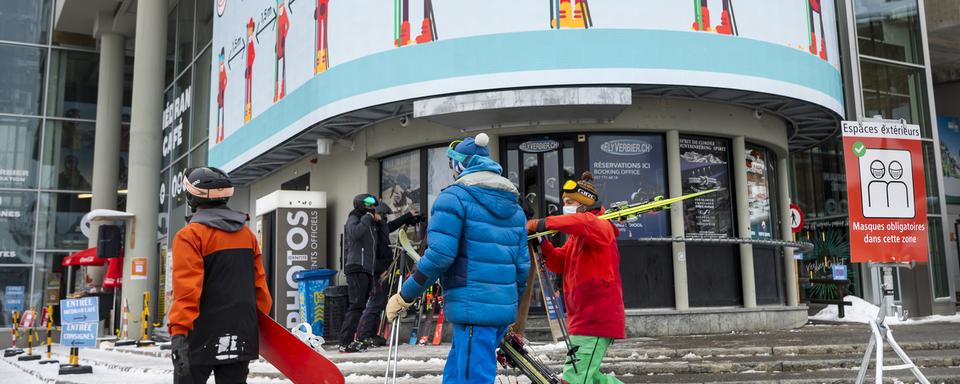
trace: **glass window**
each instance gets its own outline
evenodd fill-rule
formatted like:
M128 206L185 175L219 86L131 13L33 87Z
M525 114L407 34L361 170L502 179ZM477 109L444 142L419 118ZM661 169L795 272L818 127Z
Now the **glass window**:
M165 63L165 84L170 85L174 79L175 71L176 30L177 26L176 20L177 14L177 9L175 8L168 14L167 25L167 31Z
M392 214L387 217L391 219L415 208L420 209L421 178L421 170L420 163L421 157L419 149L384 158L381 162L381 184L382 192L380 198L391 210Z
M196 44L198 51L207 45L211 41L213 29L213 5L214 1L210 1L202 0L197 3Z
M34 291L32 297L31 305L37 308L38 316L41 308L51 304L56 308L59 304L59 300L65 298L67 281L67 267L61 266L62 260L70 254L65 252L55 253L42 252L37 254L33 272L34 276ZM82 268L74 268L79 271Z
M935 155L932 142L924 142L922 143L925 181L925 188L928 214L940 214L940 200L938 180L938 171L935 166L936 162Z
M49 15L50 5L50 0L5 0L0 2L0 14L4 20L0 25L0 40L7 40L29 43L46 44L50 21Z
M666 159L664 139L662 135L590 135L588 142L589 148L590 170L594 177L601 201L608 207L619 202L635 203L667 195ZM616 223L621 230L619 240L625 240L644 237L660 237L669 235L669 214L664 212L639 216L636 220L623 223ZM579 175L574 176L572 171L565 178L577 179Z
M796 195L796 202L804 213L808 222L822 217L844 217L847 213L847 205L846 180L841 139L836 137L808 150L792 154Z
M38 238L37 247L41 249L76 250L86 249L89 241L80 231L80 222L83 216L90 211L91 200L88 195L81 196L74 193L41 193L39 207L40 211L38 223L39 229L37 233Z
M62 190L90 191L91 187L90 181L92 180L94 139L95 127L94 123L88 123L68 121L56 121L48 120L45 131L43 165L41 171L41 187Z
M54 49L51 55L50 62L51 68L48 86L47 107L47 115L74 118L96 119L98 80L99 54L93 53L59 50Z
M189 163L191 167L208 166L208 148L205 143L197 147L190 155L190 159Z
M893 60L922 64L923 60L920 31L919 11L916 0L855 0L855 10L860 54L875 56Z
M921 70L874 62L869 60L861 60L861 63L865 116L872 117L879 114L886 119L904 119L911 124L920 124L924 138L932 138L926 112L926 94Z
M0 44L0 73L6 75L0 77L0 104L0 113L35 115L40 115L41 111L43 80L46 52L46 48L40 48Z
M193 46L194 6L195 0L180 0L178 7L177 48L176 53L177 69L177 73L181 72L188 67L193 58Z
M207 49L198 59L193 71L194 79L193 83L196 87L196 101L208 102L193 110L193 114L191 126L190 143L191 147L207 139L210 134L209 129L210 90L211 50Z
M747 174L746 178L751 238L768 240L773 238L777 228L772 219L772 211L771 206L774 200L771 194L769 169L773 159L764 148L747 145L745 152Z
M36 198L36 192L0 191L0 264L27 264L31 263L33 244Z
M29 293L31 268L29 266L21 267L4 266L6 267L0 267L0 295L2 295L2 299L3 313L0 319L0 327L11 327L11 323L12 315L14 311L22 312L25 308Z
M134 60L132 56L126 56L124 62L124 74L123 97L121 117L121 121L128 123L131 119L132 107L131 109L132 101L133 71L133 66Z
M0 187L19 188L35 188L37 179L40 137L40 119L8 117L2 116L0 120Z
M442 190L453 183L453 172L449 167L447 152L447 146L432 148L427 149L428 179L428 183L427 206L425 211L429 211ZM429 214L430 212L423 212Z
M507 156L506 177L513 183L516 188L520 189L520 183L519 158L519 150L515 149L511 149L507 151Z
M682 193L687 194L707 190L723 188L719 191L683 202L684 212L685 232L688 236L701 237L730 237L734 235L733 228L732 197L730 191L729 142L723 139L691 136L680 136L680 148L682 183Z
M929 243L930 265L935 298L950 297L949 286L949 280L948 266L944 246L943 231L942 222L940 217L932 217L928 219L928 235Z

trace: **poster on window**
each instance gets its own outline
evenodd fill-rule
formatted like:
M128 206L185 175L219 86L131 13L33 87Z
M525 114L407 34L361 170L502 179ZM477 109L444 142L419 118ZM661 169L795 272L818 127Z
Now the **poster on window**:
M960 117L939 116L938 121L944 190L948 204L960 204Z
M682 183L682 190L685 194L714 189L723 190L684 201L684 217L685 235L692 237L722 238L732 236L732 218L729 173L729 149L728 142L722 139L691 136L680 136L680 148Z
M608 208L619 202L633 203L652 199L661 195L666 196L666 183L664 141L661 135L592 135L589 139L590 172L594 175L596 186L602 202ZM620 230L619 241L646 237L660 237L669 235L668 213L660 212L639 216L636 221L616 223Z
M5 191L0 193L0 264L27 264L32 263L33 236L34 232L34 211L36 204L36 194L32 192Z
M749 218L750 222L751 238L768 240L773 238L773 233L771 219L771 200L769 184L768 163L769 159L766 151L760 148L752 148L748 147L745 151L746 160L748 203Z
M384 208L389 208L389 213L384 217L389 221L397 218L413 209L420 210L420 191L421 187L420 166L420 150L416 150L396 155L383 159L381 163L381 193L379 197ZM415 228L410 228L408 234L413 240L417 239ZM391 241L396 241L396 234L391 234Z

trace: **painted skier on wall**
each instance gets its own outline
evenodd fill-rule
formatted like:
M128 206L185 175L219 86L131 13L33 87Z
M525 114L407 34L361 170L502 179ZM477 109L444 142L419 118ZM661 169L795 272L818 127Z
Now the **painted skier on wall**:
M290 26L290 20L284 4L284 0L277 0L277 37L275 47L276 60L275 63L275 82L274 103L285 97L286 64L285 55L285 44Z
M827 53L823 15L821 11L821 0L804 0L808 2L808 11L809 16L808 27L810 34L810 39L809 50L811 54L819 56L822 60L827 60ZM816 31L815 15L819 19L819 23L820 37L821 35L819 49Z
M245 72L245 96L244 119L244 124L250 121L252 113L252 88L253 66L255 58L254 37L254 33L255 25L252 17L248 21L247 32L246 65Z
M315 11L314 17L316 21L315 60L315 67L314 74L318 74L329 69L328 44L328 30L329 0L317 0L317 7Z
M217 125L218 129L216 139L216 143L222 142L224 138L224 124L225 120L224 107L224 101L227 82L227 75L225 59L225 50L222 46L218 58L219 63L218 67L219 71L219 75L217 101L218 110L217 111Z
M409 45L411 42L410 38L409 7L409 0L395 0L395 17L394 46L399 47ZM423 5L423 11L424 17L421 23L421 33L414 40L417 44L421 44L436 41L437 37L436 32L436 24L432 4L432 0L424 0Z
M691 28L696 31L712 32L714 30L711 25L709 5L709 0L694 0L694 10L695 20ZM732 0L722 0L721 24L717 25L715 31L720 34L731 35L738 35L736 20L732 3Z
M588 0L550 0L551 24L551 28L555 29L566 28L576 28L585 29L592 26L592 20L589 8Z

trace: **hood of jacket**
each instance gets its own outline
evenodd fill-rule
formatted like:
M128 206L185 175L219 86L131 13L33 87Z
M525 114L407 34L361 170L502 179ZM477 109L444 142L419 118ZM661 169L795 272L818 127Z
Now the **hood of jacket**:
M474 156L470 162L470 166L463 170L460 174L460 178L478 172L491 172L500 175L502 172L502 168L500 164L488 157L482 156Z
M228 232L235 232L243 228L248 218L248 214L223 207L218 207L214 208L207 208L198 210L190 219L190 223L197 223Z
M493 216L499 219L504 219L512 217L516 211L519 193L515 186L508 180L497 173L489 171L476 171L462 176L456 182L456 183L469 188L463 188ZM492 163L498 167L499 170L499 165Z

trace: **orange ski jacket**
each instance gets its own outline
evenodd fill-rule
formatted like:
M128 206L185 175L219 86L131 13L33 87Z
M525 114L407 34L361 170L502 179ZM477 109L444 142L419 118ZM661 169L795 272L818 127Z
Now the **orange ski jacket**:
M190 345L190 362L197 364L218 364L257 359L258 353L258 335L257 310L269 313L272 303L261 258L261 253L256 237L245 223L247 214L223 208L200 209L192 218L191 222L176 234L173 244L173 303L170 310L168 328L171 335L186 334Z

